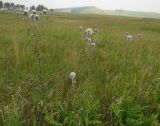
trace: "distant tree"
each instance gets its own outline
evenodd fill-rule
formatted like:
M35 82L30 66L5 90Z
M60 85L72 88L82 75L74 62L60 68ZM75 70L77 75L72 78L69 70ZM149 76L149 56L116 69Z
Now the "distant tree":
M38 5L36 8L37 11L41 11L45 9L48 9L42 5Z
M12 4L11 2L10 7L12 10L15 8L15 4L13 3Z
M11 4L7 2L5 4L4 2L4 7L5 11L6 9L10 10L10 8Z
M30 10L36 10L36 7L34 5L30 7Z
M25 9L25 5L20 5L20 9L23 10Z
M51 12L54 12L54 9L50 9Z
M20 5L18 3L16 6L15 4L15 9L18 10L20 9Z
M4 2L0 1L0 9L4 8L3 7L3 3Z

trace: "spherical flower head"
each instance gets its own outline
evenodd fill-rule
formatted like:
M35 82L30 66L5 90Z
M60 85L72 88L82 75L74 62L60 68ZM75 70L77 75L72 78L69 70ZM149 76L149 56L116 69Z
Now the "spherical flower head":
M98 29L94 29L94 34L98 33L100 31Z
M92 28L88 28L84 30L84 34L87 36L91 36L93 33L93 29Z
M91 44L92 47L95 47L96 44L93 42Z
M129 32L126 32L125 35L128 36L129 34Z
M92 42L91 38L87 37L85 39L86 42L91 43Z
M38 11L34 10L33 9L32 14L36 14L37 12Z
M36 21L39 20L40 16L39 18L39 15L35 15L35 19Z
M69 78L73 81L74 81L76 77L76 73L75 72L71 72L69 75Z
M81 33L83 30L83 29L80 25L79 30Z
M23 15L24 16L28 16L29 15L28 10L24 10Z
M33 20L35 16L34 14L30 14L29 18Z
M45 8L43 11L44 16L45 15L47 14L47 10Z

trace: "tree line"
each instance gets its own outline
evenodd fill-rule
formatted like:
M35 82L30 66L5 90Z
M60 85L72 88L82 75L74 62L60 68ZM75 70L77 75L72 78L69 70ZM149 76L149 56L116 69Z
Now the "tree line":
M0 9L3 10L26 10L24 9L28 10L32 10L43 11L41 10L46 9L48 8L42 5L38 5L37 7L33 5L34 6L28 7L24 6L26 5L16 4L12 2L12 3L7 2L3 3L3 1L0 1Z

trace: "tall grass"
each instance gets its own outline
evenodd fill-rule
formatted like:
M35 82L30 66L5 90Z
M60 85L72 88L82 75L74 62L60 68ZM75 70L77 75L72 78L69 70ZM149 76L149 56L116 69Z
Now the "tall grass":
M61 126L59 125L75 126L79 125L90 126L94 125L119 126L160 126L160 38L159 34L160 20L117 17L107 16L85 15L74 15L57 13L53 16L46 17L47 23L42 25L40 21L34 25L23 21L21 17L17 17L15 14L0 12L0 125L9 126L14 126L46 125ZM78 30L79 26L98 28L100 32L97 37L99 43L87 53L85 49L85 44ZM140 41L127 44L124 43L124 33L127 31L133 34L142 33L143 37ZM67 84L66 75L73 70L77 73L77 81L75 89L71 89ZM65 101L62 98L68 95Z

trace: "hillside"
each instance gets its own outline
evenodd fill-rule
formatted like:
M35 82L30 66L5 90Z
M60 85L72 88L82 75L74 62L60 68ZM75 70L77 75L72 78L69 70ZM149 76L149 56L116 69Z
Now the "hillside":
M103 10L96 7L88 6L84 7L81 7L67 8L56 9L56 11L61 12L73 13L78 14L94 14L107 15L122 16L138 17L147 18L156 18L160 19L160 15L159 13L147 12L132 11L122 10Z

